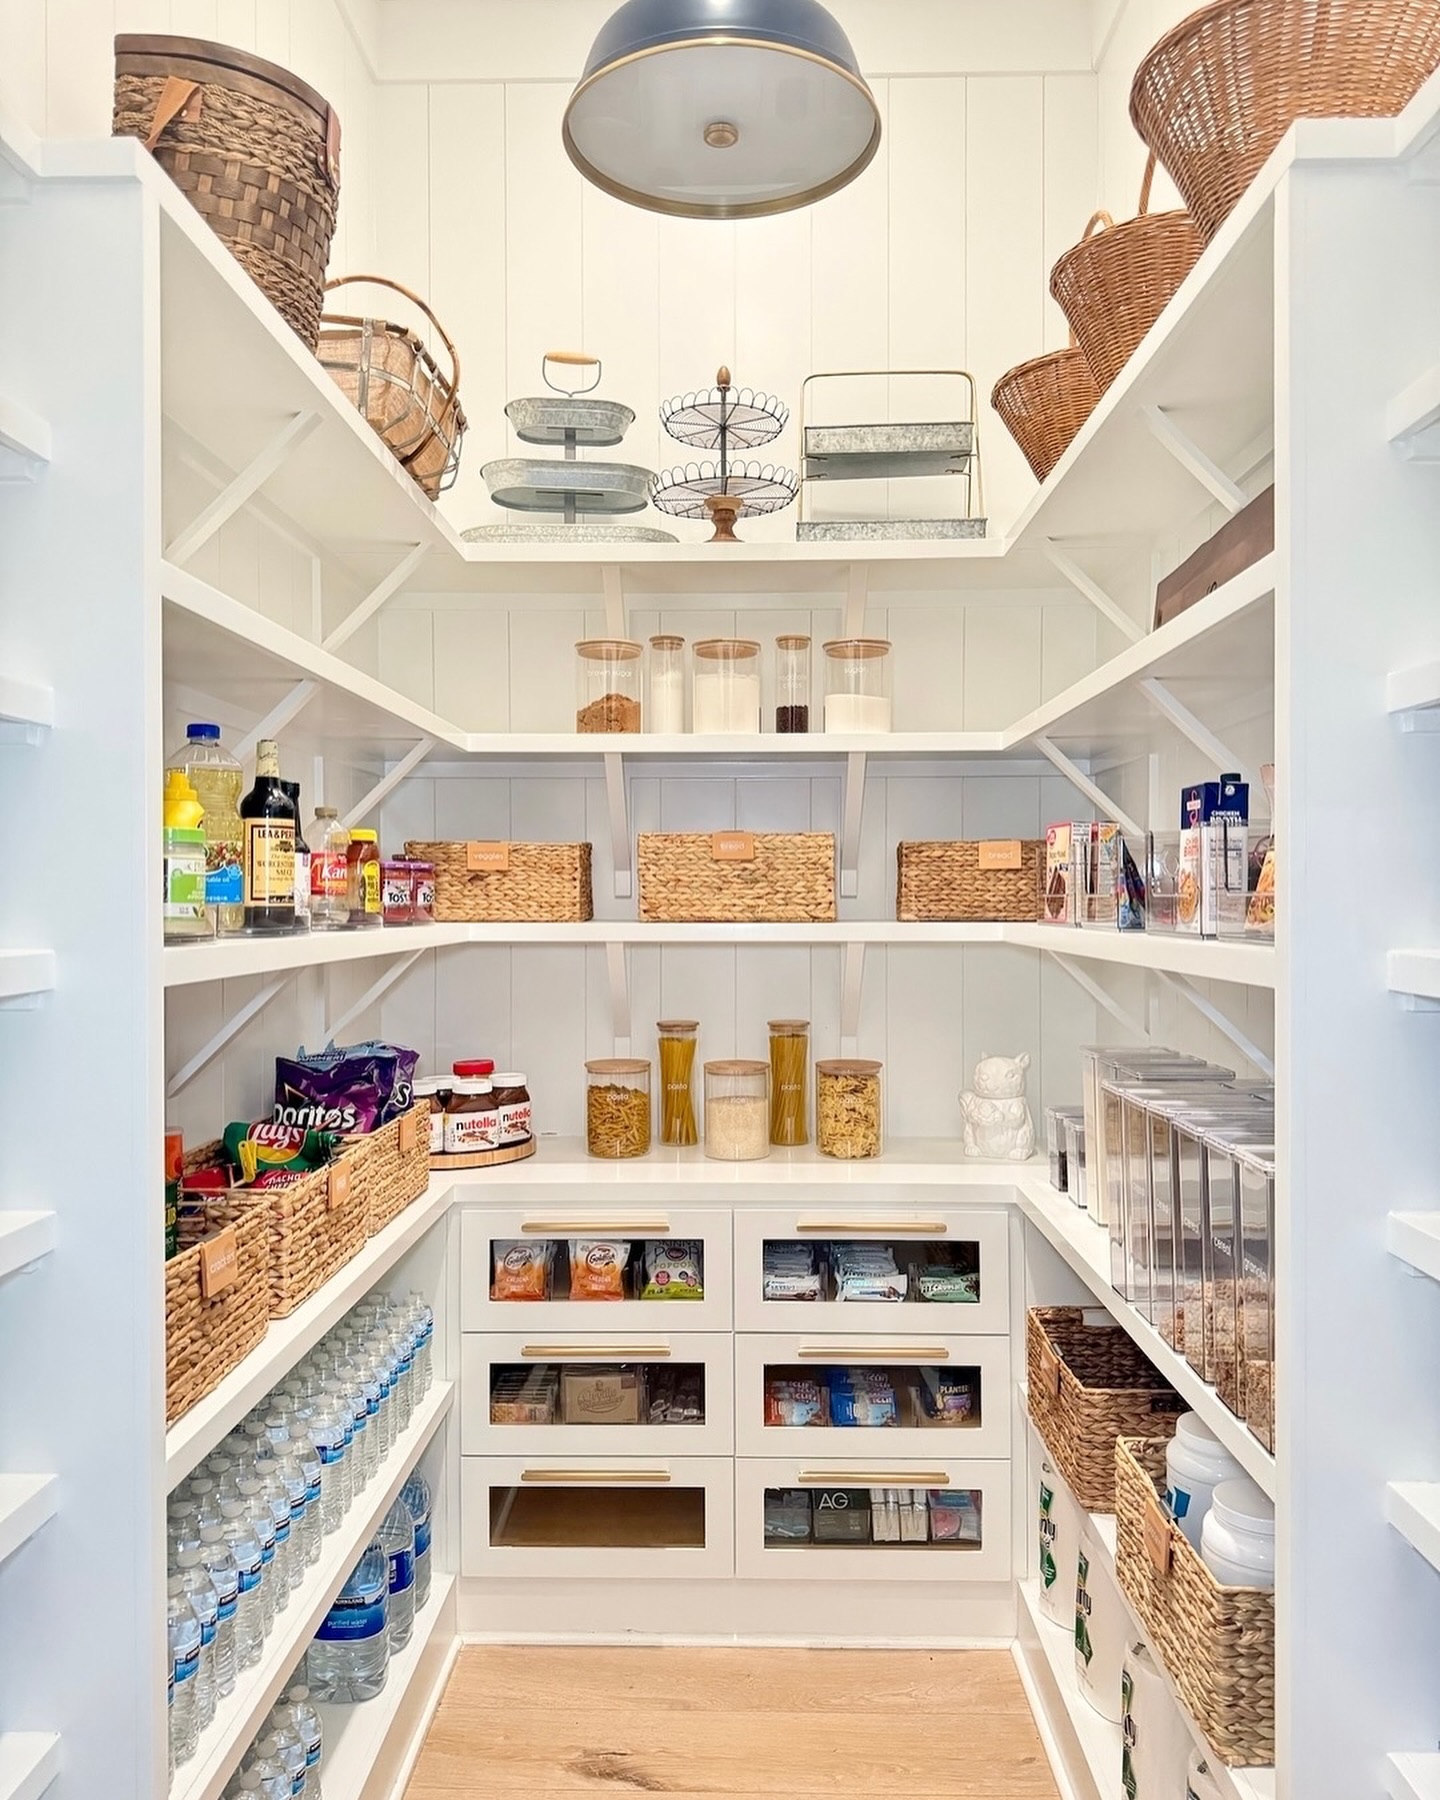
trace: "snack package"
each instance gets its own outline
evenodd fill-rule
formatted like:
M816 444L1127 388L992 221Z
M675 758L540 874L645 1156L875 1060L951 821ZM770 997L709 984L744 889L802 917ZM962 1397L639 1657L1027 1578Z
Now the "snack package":
M893 1386L883 1371L863 1369L831 1369L825 1374L831 1426L840 1427L883 1427L898 1425L898 1402Z
M921 1423L936 1425L962 1425L972 1422L975 1412L975 1390L972 1382L953 1370L926 1367L919 1370L919 1380L915 1390L917 1415Z
M805 1243L782 1241L769 1241L764 1245L762 1275L762 1298L768 1301L819 1301L822 1296L822 1282L813 1245Z
M491 1296L495 1301L543 1301L549 1297L550 1273L553 1256L553 1243L541 1240L501 1241L493 1244L494 1274Z
M832 1271L836 1287L836 1298L840 1301L899 1302L906 1298L908 1277L897 1269L892 1250L884 1245L838 1243L832 1247Z
M630 1242L621 1240L572 1240L569 1245L570 1263L570 1299L574 1301L621 1300L625 1298L625 1271L631 1248Z
M276 1058L275 1122L349 1134L373 1132L410 1108L413 1100L413 1082L419 1052L386 1044L368 1043L339 1049L332 1043L322 1052L311 1055L301 1049L294 1058Z
M979 1297L979 1274L963 1271L947 1264L933 1264L924 1266L912 1265L911 1280L922 1301L936 1303L978 1303Z
M934 1490L929 1493L929 1525L931 1538L936 1542L979 1544L982 1536L981 1523L980 1494L970 1491Z
M698 1242L683 1240L650 1240L644 1246L644 1286L640 1297L645 1300L678 1300L703 1299L702 1248Z
M1120 930L1144 930L1146 921L1146 895L1145 884L1129 848L1121 838L1121 866L1117 884L1117 925Z
M253 1123L237 1122L228 1126L223 1136L224 1155L246 1184L273 1171L287 1171L302 1175L326 1166L339 1148L334 1134L263 1121Z
M764 1505L764 1536L767 1541L786 1542L803 1542L811 1537L811 1498L808 1490L766 1489Z
M765 1425L770 1426L799 1426L822 1425L826 1423L825 1395L818 1382L808 1378L793 1379L773 1376L766 1384L765 1401Z

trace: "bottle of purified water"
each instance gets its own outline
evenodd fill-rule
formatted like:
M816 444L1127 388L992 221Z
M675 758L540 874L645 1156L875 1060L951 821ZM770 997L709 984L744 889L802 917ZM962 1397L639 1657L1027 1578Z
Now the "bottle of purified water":
M308 1796L306 1749L292 1718L285 1716L282 1708L277 1708L271 1715L265 1729L268 1737L275 1747L275 1757L287 1772L290 1782L289 1793L293 1800L300 1800L301 1796Z
M201 1648L201 1626L190 1601L181 1574L170 1576L167 1586L167 1621L169 1650L174 1691L169 1709L170 1751L177 1767L190 1759L196 1754L199 1729L197 1695Z
M411 1515L415 1537L415 1582L414 1607L418 1614L428 1602L431 1586L431 1553L432 1493L423 1475L417 1468L408 1479L402 1492L402 1498Z
M217 1624L214 1664L217 1696L224 1697L234 1691L237 1664L236 1627L239 1599L239 1577L236 1562L225 1539L223 1522L202 1524L200 1531L203 1563L209 1573L217 1594Z
M218 1596L208 1571L203 1564L200 1544L186 1545L178 1551L176 1560L179 1579L199 1622L201 1637L199 1669L196 1679L196 1702L199 1731L205 1731L214 1719L217 1693L215 1663L215 1653L218 1624Z
M402 1497L394 1502L379 1528L379 1539L388 1556L389 1639L391 1655L403 1650L412 1635L415 1610L415 1532L410 1510Z
M274 1625L276 1609L276 1590L280 1585L275 1576L277 1547L275 1517L261 1479L252 1469L237 1476L237 1488L260 1544L262 1558L259 1614L262 1639L268 1637ZM286 1503L286 1519L288 1527L288 1502Z
M244 1498L237 1493L221 1500L221 1508L225 1540L236 1565L237 1585L237 1608L235 1620L235 1649L237 1669L242 1671L251 1667L260 1659L264 1637L262 1583L264 1563L261 1541Z
M242 1788L245 1776L259 1776L258 1786L254 1789L266 1800L290 1800L292 1789L291 1776L280 1757L278 1746L273 1738L267 1737L257 1741L252 1747L242 1779Z
M288 1606L291 1586L292 1553L291 1506L289 1493L274 1457L267 1454L257 1458L253 1466L273 1515L275 1538L275 1554L269 1579L273 1590L274 1613L283 1612Z
M413 1290L408 1298L417 1332L417 1355L416 1359L417 1395L422 1397L429 1392L433 1383L433 1349L434 1315L430 1304L418 1290Z
M311 1699L318 1702L353 1703L375 1698L384 1690L388 1660L388 1557L378 1538L373 1539L341 1589L307 1653L306 1680Z
M283 1703L301 1735L306 1747L307 1759L307 1777L306 1800L321 1800L320 1776L324 1753L322 1721L310 1698L309 1689L302 1684L290 1687Z

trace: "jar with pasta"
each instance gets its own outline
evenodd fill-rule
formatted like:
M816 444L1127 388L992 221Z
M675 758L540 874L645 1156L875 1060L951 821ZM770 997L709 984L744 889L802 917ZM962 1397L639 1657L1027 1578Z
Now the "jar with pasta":
M698 1020L664 1020L658 1022L660 1099L661 1106L659 1142L668 1146L694 1146L698 1138L694 1102L694 1069Z
M770 1149L769 1133L768 1064L757 1060L735 1059L705 1063L705 1157L725 1161L749 1161L767 1157Z
M773 1020L769 1022L770 1064L770 1143L784 1148L809 1144L808 1103L809 1022L801 1020Z
M819 1060L816 1065L817 1148L824 1154L844 1161L877 1157L882 1149L881 1063L862 1059Z
M586 1063L587 1080L586 1113L588 1154L609 1160L639 1157L647 1153L651 1143L651 1064L645 1059L620 1058L591 1060Z

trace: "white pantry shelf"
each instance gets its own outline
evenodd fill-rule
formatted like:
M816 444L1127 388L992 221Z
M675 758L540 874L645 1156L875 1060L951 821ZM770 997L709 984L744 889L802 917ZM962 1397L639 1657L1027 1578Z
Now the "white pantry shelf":
M1422 714L1440 708L1440 658L1391 672L1386 678L1386 707L1393 714Z
M1038 1719L1063 1719L1080 1754L1096 1796L1108 1800L1120 1791L1122 1727L1104 1718L1089 1704L1080 1687L1076 1670L1073 1633L1044 1614L1039 1605L1038 1580L1032 1576L1018 1583L1020 1618L1016 1649L1021 1668L1040 1691L1041 1706L1034 1708Z
M331 1280L286 1318L272 1321L262 1342L214 1389L170 1427L165 1437L165 1486L167 1493L196 1466L346 1312L385 1277L401 1257L443 1216L451 1200L450 1182L433 1178L425 1194L370 1240Z
M51 1786L60 1772L60 1738L55 1734L39 1732L0 1732L0 1800L38 1800Z
M1389 1522L1433 1568L1440 1570L1440 1482L1391 1482L1386 1486L1385 1513Z
M54 691L47 685L31 681L7 672L0 671L0 724L29 728L33 731L54 726Z
M1385 428L1388 439L1407 456L1440 456L1440 363L1436 363L1424 371L1390 402L1385 412Z
M1392 993L1424 1000L1440 1000L1440 950L1401 949L1389 951L1387 962L1388 987Z
M58 1482L54 1475L15 1475L0 1475L0 1562L4 1561L40 1529L56 1512Z
M1440 1800L1440 1754L1430 1753L1397 1753L1387 1758L1384 1774L1385 1792L1390 1800Z
M55 956L51 950L14 950L0 950L0 1001L28 997L52 990L55 984Z
M1440 1212L1402 1211L1389 1213L1386 1225L1386 1246L1390 1253L1432 1279L1440 1281Z
M53 1251L56 1241L56 1216L52 1211L36 1210L0 1210L0 1278L24 1268Z
M11 396L0 393L0 479L16 475L28 479L40 465L49 463L53 454L52 432L48 422L28 407Z
M372 1480L352 1504L338 1530L323 1539L320 1558L290 1597L287 1609L278 1616L257 1664L238 1674L233 1693L219 1701L212 1726L201 1735L198 1756L177 1770L167 1800L217 1800L263 1719L285 1685L347 1576L450 1410L454 1396L454 1384L438 1383L416 1409L409 1428L398 1440Z
M345 963L403 956L419 949L432 950L471 941L472 926L439 924L430 926L393 926L352 931L316 932L271 936L235 936L204 943L167 946L163 953L164 982L167 988Z

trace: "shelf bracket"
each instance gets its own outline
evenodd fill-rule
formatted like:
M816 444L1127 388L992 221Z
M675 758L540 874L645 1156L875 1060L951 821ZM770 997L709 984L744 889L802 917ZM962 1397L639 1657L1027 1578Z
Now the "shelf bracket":
M1172 693L1162 681L1152 677L1143 679L1138 684L1140 690L1169 723L1221 771L1233 770L1241 773L1250 786L1252 794L1258 796L1265 791L1256 774L1188 709Z
M849 941L844 945L840 1018L840 1054L842 1058L853 1058L857 1055L858 1032L866 953L866 944L860 941Z
M1435 364L1387 404L1385 416L1386 437L1406 460L1425 461L1440 459L1440 364Z
M1189 474L1232 514L1238 513L1248 502L1244 491L1157 405L1148 405L1141 408L1143 418L1154 436L1180 465Z
M0 454L0 480L35 481L51 459L53 446L50 424L19 402L0 394Z
M612 940L605 945L614 1055L621 1057L630 1055L632 1036L632 1027L627 965L625 945Z
M602 567L602 576L605 605L605 622L607 635L613 638L622 639L626 637L625 620L625 610L622 571L619 565L607 564Z
M1195 987L1188 978L1157 969L1160 981L1179 995L1204 1017L1257 1068L1268 1078L1273 1079L1276 1071L1274 1060L1258 1047L1229 1019L1227 1015Z
M1063 953L1051 951L1050 955L1054 963L1065 973L1099 1006L1127 1031L1144 1043L1151 1042L1151 1034L1148 1028L1111 995L1085 970Z
M840 864L840 893L842 898L855 898L858 894L858 860L866 778L867 752L852 752L847 755L844 778Z
M1138 643L1145 634L1141 628L1105 591L1099 584L1051 539L1046 539L1044 549L1045 555L1055 569L1119 631L1129 643Z
M1040 735L1033 739L1034 744L1053 766L1106 817L1119 824L1124 832L1139 839L1145 835L1140 826L1073 761L1046 736Z
M265 738L274 737L294 720L319 690L319 682L306 679L297 682L285 699L279 702L235 747L233 754L242 762L253 754L259 741Z
M627 795L623 756L616 752L609 752L603 758L611 838L615 898L622 899L632 897L633 887Z
M319 412L304 411L295 415L217 495L201 512L190 525L173 539L164 551L165 559L177 565L183 565L259 490L321 423Z
M321 647L327 651L334 651L347 640L396 594L427 555L427 545L415 544L394 567L322 642Z
M270 1002L292 978L293 971L281 974L268 982L193 1056L176 1072L167 1085L167 1096L173 1098L185 1088Z
M418 741L404 757L352 808L346 813L340 823L349 829L366 816L401 782L406 779L435 746L436 739L425 737Z
M324 1043L335 1041L342 1032L373 1005L408 972L427 950L420 948L391 964L361 996L339 1016L326 1024L322 1035Z
M844 616L843 635L846 639L864 637L869 588L869 564L856 562L849 565L847 579L847 589Z

